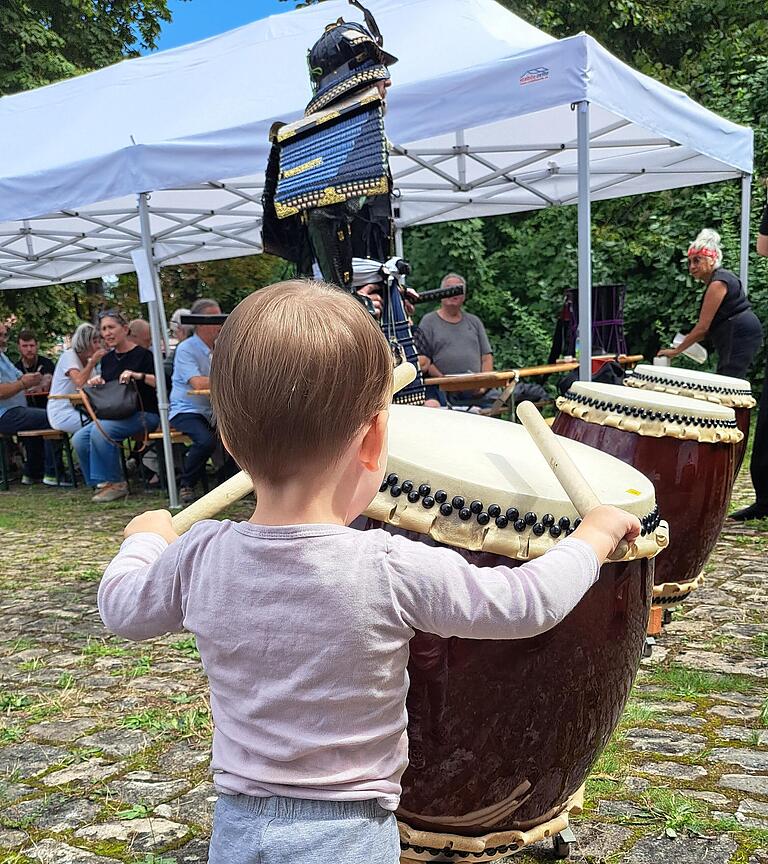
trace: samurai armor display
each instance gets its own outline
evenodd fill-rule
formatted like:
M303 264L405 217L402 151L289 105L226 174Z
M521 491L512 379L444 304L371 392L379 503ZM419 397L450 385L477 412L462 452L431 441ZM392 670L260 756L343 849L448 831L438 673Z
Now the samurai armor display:
M280 220L306 211L343 203L353 198L389 194L390 188L386 139L384 130L383 107L378 91L374 88L331 109L310 115L292 124L285 125L277 132L276 141L279 153L279 166L274 201L275 213Z

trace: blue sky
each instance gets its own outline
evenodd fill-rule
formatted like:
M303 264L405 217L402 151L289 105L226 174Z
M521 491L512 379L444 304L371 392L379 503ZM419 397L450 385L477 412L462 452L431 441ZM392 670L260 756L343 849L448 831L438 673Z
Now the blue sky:
M296 5L290 0L283 2L276 0L186 0L169 0L168 5L173 17L172 23L164 25L158 41L158 50L169 49L218 34L266 16L292 10Z

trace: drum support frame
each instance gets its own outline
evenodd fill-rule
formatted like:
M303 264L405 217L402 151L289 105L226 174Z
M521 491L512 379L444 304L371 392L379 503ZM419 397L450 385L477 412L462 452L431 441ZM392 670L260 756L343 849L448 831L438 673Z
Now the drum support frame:
M654 585L652 603L654 607L660 606L669 609L673 608L681 603L695 590L700 587L704 580L703 572L694 579L686 582L678 583L666 583Z
M472 837L417 830L398 819L398 825L401 843L401 864L417 864L421 862L456 862L468 859L479 862L493 862L501 860L536 842L551 838L557 858L564 858L568 856L575 838L570 828L569 819L571 815L578 815L583 811L584 788L583 784L569 799L560 814L526 831L510 831L494 832L478 837Z

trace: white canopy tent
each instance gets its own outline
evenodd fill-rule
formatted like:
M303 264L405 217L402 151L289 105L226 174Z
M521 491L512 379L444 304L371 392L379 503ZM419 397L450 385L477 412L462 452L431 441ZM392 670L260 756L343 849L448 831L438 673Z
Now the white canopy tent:
M0 99L0 288L20 288L133 271L135 250L146 249L156 267L260 252L260 198L271 123L298 117L310 96L305 58L307 50L328 22L340 16L359 21L360 14L343 0L334 0L271 17L192 45L128 61L43 88ZM753 145L752 131L714 115L685 96L629 68L585 34L558 41L532 27L491 0L369 0L390 51L399 56L388 101L387 131L393 143L392 167L397 189L396 212L398 227L575 203L579 206L579 271L582 377L589 378L591 346L590 201L730 179L742 178L741 280L747 276L749 198ZM160 386L162 429L167 430L167 398ZM159 359L160 315L150 302L155 328Z

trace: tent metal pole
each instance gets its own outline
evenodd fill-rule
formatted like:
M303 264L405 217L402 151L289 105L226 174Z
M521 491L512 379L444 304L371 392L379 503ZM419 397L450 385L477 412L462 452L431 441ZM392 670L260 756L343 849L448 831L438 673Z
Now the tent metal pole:
M403 258L403 230L401 226L396 226L394 238L395 242L395 255L399 258Z
M578 201L578 294L580 355L579 360L579 379L583 381L591 381L592 331L592 296L590 187L589 102L585 100L577 103Z
M146 193L141 193L137 196L141 230L141 241L151 267L155 299L148 302L152 340L152 346L161 429L163 437L162 441L170 509L180 508L176 484L169 419L169 405L161 343L163 338L161 327L161 301L157 302L160 293L158 272L154 262L150 224Z
M750 221L751 199L751 190L752 174L746 174L742 176L741 185L741 205L740 258L740 278L745 294L748 293L748 278L750 243Z

